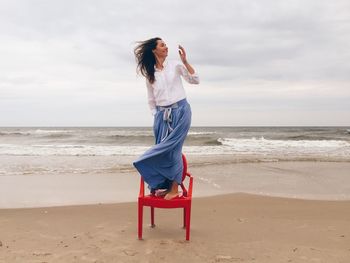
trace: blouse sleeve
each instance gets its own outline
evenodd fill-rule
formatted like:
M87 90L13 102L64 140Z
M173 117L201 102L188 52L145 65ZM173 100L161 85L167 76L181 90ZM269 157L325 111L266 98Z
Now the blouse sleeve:
M177 63L177 67L181 76L189 83L192 84L199 84L199 77L197 73L190 74L186 67L184 66L182 62L178 61Z
M151 111L151 114L154 115L155 115L156 111L156 103L153 91L153 89L148 79L146 79L147 93L148 97L148 101L149 107Z

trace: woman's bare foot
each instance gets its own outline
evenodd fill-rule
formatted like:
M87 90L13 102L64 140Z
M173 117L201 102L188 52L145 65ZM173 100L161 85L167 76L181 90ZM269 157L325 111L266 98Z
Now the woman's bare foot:
M164 196L170 191L167 189L158 189L156 190L155 191L155 196L159 197Z
M164 198L165 200L169 200L175 198L177 195L178 197L178 185L175 180L174 182L173 180L172 186L170 190L171 191L167 193Z
M166 200L170 200L178 196L178 193L176 192L174 193L170 192L166 194L164 198Z

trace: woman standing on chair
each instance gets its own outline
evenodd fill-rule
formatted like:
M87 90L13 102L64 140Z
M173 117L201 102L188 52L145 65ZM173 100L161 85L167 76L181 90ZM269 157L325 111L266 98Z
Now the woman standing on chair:
M182 147L185 140L191 124L191 108L186 99L186 94L182 82L181 77L191 84L199 84L199 79L193 68L188 62L186 57L186 53L183 47L179 45L179 54L181 61L177 60L167 60L168 50L166 43L160 38L156 37L143 41L138 42L139 44L134 50L137 65L137 69L146 79L146 83L148 98L148 102L151 112L154 117L153 130L155 138L155 145L148 150L136 160L133 164L139 172L148 186L150 190L158 196L164 196L164 199L169 200L178 196L178 187L182 182L182 173L183 169L182 154Z

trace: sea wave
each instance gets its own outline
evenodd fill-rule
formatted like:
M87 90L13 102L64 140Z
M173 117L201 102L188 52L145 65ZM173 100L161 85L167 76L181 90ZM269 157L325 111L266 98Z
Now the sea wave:
M51 137L55 138L62 137L66 136L65 137L69 136L68 133L71 133L75 131L71 130L48 130L34 129L36 130L18 131L2 131L0 132L0 136L31 136L35 137L39 136L46 137Z
M28 136L32 134L28 132L7 132L3 131L5 132L0 132L0 136Z
M189 130L188 135L212 135L218 133L216 132L208 132L210 131L202 132L197 131L199 132L191 131L190 131Z
M262 137L260 138L243 139L231 138L219 138L216 145L216 140L209 140L209 145L196 145L192 142L183 147L185 153L197 155L218 155L222 154L241 155L281 156L294 156L298 157L303 156L313 156L350 158L350 143L339 140L301 140L297 141L289 140L268 140ZM42 156L49 155L82 155L103 156L126 155L140 155L152 146L152 144L146 145L100 145L78 144L69 144L34 144L28 145L6 144L0 144L0 155L38 155Z
M315 141L326 140L332 140L332 138L333 137L329 136L314 134L303 134L301 135L296 135L284 137L283 139L288 140L292 140L296 141L305 140Z
M74 130L70 130L60 129L57 130L53 129L34 129L36 130L31 130L30 133L37 134L44 134L61 133L68 133L75 132Z
M263 137L258 138L254 137L250 139L225 138L219 138L218 141L222 143L222 145L233 147L236 150L240 150L253 149L257 151L261 150L264 151L269 151L277 149L285 150L292 149L308 149L313 150L320 149L320 150L346 147L350 147L350 143L346 141L338 140L270 140Z

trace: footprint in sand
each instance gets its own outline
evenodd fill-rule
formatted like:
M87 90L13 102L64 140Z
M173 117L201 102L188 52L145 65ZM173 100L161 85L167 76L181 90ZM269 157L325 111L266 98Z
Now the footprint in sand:
M47 256L52 255L52 253L46 252L33 252L32 254L35 256Z
M112 242L112 241L107 239L103 239L102 238L101 243L107 244Z
M166 240L161 240L159 244L164 245L170 244L170 242Z
M94 237L89 233L91 232L87 232L83 233L90 239L93 239Z
M132 251L132 250L125 249L124 251L123 249L124 254L128 255L129 256L134 256L138 253L136 251Z
M149 249L146 249L145 254L148 255L153 253L153 250Z
M240 258L236 258L228 255L216 255L215 260L217 262L237 261L242 261L245 259Z

